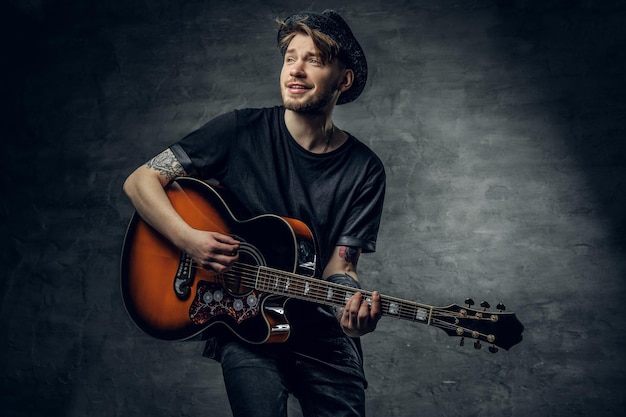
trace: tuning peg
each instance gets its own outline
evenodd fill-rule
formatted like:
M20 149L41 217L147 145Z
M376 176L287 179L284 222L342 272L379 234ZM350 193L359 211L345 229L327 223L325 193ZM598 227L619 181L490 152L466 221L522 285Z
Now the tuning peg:
M482 348L482 345L480 341L478 340L474 342L474 348L477 349L477 350Z
M482 301L480 304L480 305L483 309L485 312L489 307L490 309L490 304L486 301Z
M499 349L494 345L493 345L489 347L489 351L492 353L497 353Z
M502 303L498 303L496 307L500 312L502 312L506 310L506 306Z
M470 298L466 298L465 303L468 307L469 308L470 308L475 304L474 300Z

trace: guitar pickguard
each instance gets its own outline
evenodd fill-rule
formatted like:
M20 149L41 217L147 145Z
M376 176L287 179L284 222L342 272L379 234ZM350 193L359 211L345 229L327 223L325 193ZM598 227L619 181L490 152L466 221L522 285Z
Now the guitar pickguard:
M234 295L229 292L221 285L204 281L200 281L198 284L195 298L190 306L189 315L192 322L197 325L203 325L216 316L225 315L229 316L239 324L250 318L257 316L260 310L261 299L265 294L254 290L242 295Z

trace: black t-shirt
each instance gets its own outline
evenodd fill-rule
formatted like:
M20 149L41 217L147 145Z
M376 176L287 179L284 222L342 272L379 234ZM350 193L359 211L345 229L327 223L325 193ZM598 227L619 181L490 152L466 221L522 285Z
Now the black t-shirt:
M290 134L284 122L284 107L278 106L274 108L237 110L217 117L173 145L171 149L188 173L199 178L217 180L247 208L249 217L269 213L301 220L311 228L317 245L318 257L316 276L320 276L335 246L340 245L360 247L365 252L373 252L375 248L385 192L385 172L380 159L364 144L352 136L338 149L322 154L314 154L301 147ZM324 339L333 340L347 339L330 309L294 300L286 304L292 332L288 343L301 353L326 361L333 361L335 347L322 346Z

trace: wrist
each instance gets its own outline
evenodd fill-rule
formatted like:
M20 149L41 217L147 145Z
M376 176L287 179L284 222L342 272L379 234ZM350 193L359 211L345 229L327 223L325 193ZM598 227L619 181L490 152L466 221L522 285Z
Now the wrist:
M360 283L350 275L346 273L337 273L329 276L326 280L333 283L346 286L352 287L357 289L361 289Z

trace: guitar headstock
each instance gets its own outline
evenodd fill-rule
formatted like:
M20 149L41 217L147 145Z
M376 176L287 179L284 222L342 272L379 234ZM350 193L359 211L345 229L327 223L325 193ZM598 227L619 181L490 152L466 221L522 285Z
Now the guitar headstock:
M467 298L465 308L456 304L445 307L438 307L433 309L431 325L442 329L450 336L461 337L460 345L463 346L466 340L473 340L475 349L480 349L483 341L490 345L489 350L493 353L498 352L498 347L507 350L522 341L523 326L514 313L505 312L506 307L501 303L496 306L497 311L488 311L490 305L485 301L480 303L480 309L473 308L474 300Z

